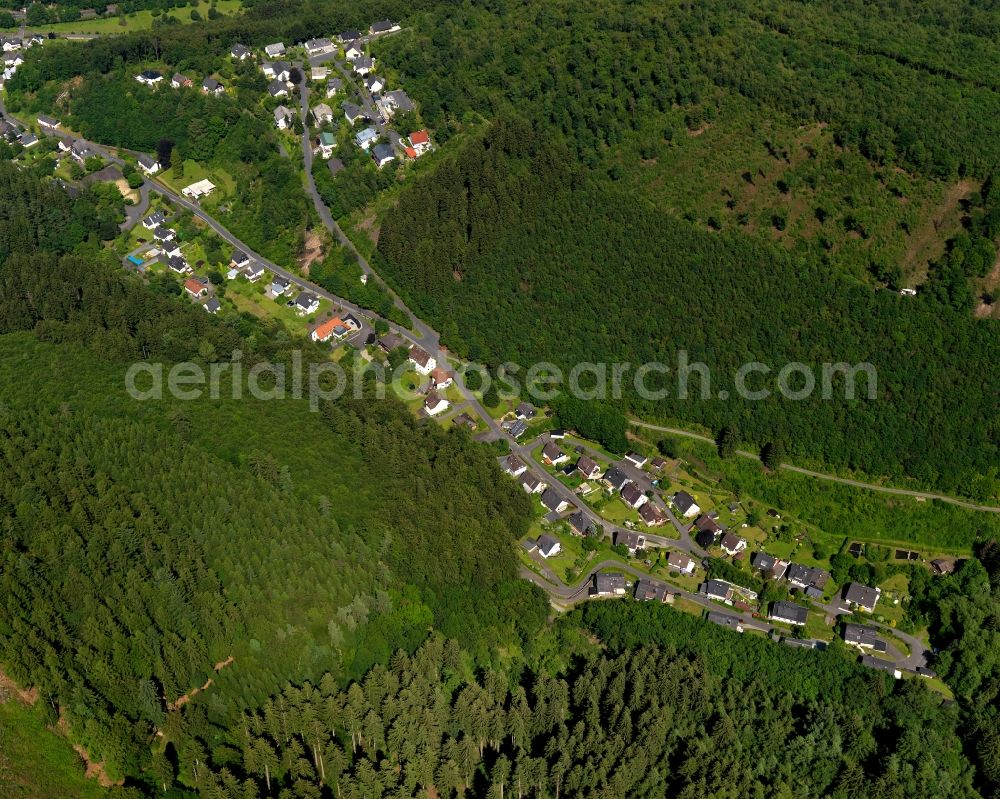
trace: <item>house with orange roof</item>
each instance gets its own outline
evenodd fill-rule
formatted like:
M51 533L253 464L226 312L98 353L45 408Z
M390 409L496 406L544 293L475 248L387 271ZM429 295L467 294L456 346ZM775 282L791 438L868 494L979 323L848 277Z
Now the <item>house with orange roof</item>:
M447 388L453 384L453 377L447 370L439 366L432 370L431 375L431 379L435 389L442 390Z
M338 317L334 317L320 324L312 331L311 335L312 341L323 342L328 341L331 337L339 339L347 335L349 329L342 319Z
M206 286L196 279L190 278L185 281L184 286L185 291L195 298L199 298L207 294L207 290Z
M428 131L425 129L410 134L409 139L410 146L415 152L417 157L424 154L430 150L432 146Z

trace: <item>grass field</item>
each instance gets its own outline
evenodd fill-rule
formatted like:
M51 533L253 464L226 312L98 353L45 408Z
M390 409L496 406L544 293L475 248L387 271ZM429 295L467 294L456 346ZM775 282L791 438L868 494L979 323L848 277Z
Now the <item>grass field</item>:
M68 741L45 725L39 707L27 707L16 699L0 704L0 799L104 799L110 793L96 782L85 777L83 763Z
M79 34L95 34L110 35L152 28L154 18L150 10L142 10L125 16L126 24L122 26L118 17L104 18L52 24L28 28L29 30L42 33ZM226 15L239 11L242 5L242 0L217 0L216 7L219 12ZM193 6L188 5L170 10L167 14L183 23L191 23L190 14ZM207 18L211 2L200 2L197 8L203 18Z

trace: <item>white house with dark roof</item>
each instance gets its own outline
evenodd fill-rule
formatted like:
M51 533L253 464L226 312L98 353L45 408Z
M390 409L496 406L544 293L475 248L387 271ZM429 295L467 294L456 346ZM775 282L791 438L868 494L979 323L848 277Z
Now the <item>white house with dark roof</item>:
M615 534L614 541L616 546L621 545L625 546L630 556L634 556L640 550L645 548L646 542L646 538L641 534L635 532L618 530Z
M331 108L328 104L320 103L313 108L311 112L316 124L320 125L327 123L332 122L333 118L333 112Z
M207 77L203 80L202 87L202 92L208 94L215 96L222 96L225 92L225 86L217 80L211 77Z
M331 40L327 38L308 39L304 44L308 57L315 57L327 54L333 52L335 48Z
M871 587L858 583L853 582L844 587L843 594L843 598L847 606L869 612L873 612L881 593L881 589L875 587Z
M231 57L237 60L242 61L246 60L252 57L252 53L250 49L244 45L238 43L233 45L230 51Z
M345 45L345 57L347 61L352 62L356 60L364 55L364 43L359 39L355 39Z
M286 49L282 41L265 46L264 51L269 58L276 58L285 55Z
M365 56L361 56L354 59L352 66L353 70L356 74L364 76L370 73L374 70L374 58Z
M577 469L586 480L594 480L601 476L601 468L599 464L589 457L585 455L581 455L577 463Z
M399 31L401 28L399 24L388 19L384 19L374 23L370 26L369 33L373 35L380 35Z
M309 292L304 291L298 296L294 302L294 306L297 313L301 316L306 316L316 312L319 308L320 304L319 298L315 295Z
M142 171L149 175L155 174L161 169L161 165L155 158L145 154L140 154L137 158L137 162Z
M134 77L136 81L146 86L153 87L160 83L163 79L163 75L159 72L155 70L145 70Z
M869 649L879 652L884 652L888 649L885 641L878 637L877 630L871 627L849 623L845 623L843 631L843 640L848 644L863 649Z
M512 453L505 458L504 465L504 471L512 476L517 477L524 473L528 469L525 463L516 455Z
M593 585L590 592L591 596L624 596L626 592L626 584L625 577L622 573L602 572L597 572L593 578Z
M568 456L554 443L550 441L545 444L542 450L542 458L545 463L549 465L556 466L568 461Z
M569 503L556 491L552 488L548 488L541 494L541 503L551 512L556 513L560 513L564 511L569 507Z
M295 115L293 111L284 105L279 105L273 112L276 127L281 130L291 129L294 124Z
M677 510L684 518L688 518L696 516L701 510L691 495L684 491L680 491L673 496L671 502Z
M668 553L667 560L668 566L671 570L675 570L683 574L690 575L694 573L697 564L692 558L682 553L672 551Z
M634 510L638 510L643 505L648 502L648 498L642 490L634 483L631 482L622 487L620 494L622 501L628 506Z
M768 616L770 620L778 621L798 626L802 626L806 624L808 613L806 608L793 602L785 601L776 601L772 603L770 612Z
M429 375L437 366L437 361L433 356L417 345L415 345L410 349L409 362L413 364L416 371L423 376Z

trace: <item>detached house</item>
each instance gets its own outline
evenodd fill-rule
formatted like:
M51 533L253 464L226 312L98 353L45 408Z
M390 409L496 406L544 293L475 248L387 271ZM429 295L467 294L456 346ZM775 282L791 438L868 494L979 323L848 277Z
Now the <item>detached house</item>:
M848 644L863 649L871 649L877 652L884 652L888 649L886 642L878 637L877 630L873 628L862 625L848 623L844 625L843 634L843 640Z
M645 547L646 541L645 536L634 532L624 531L616 531L614 540L616 546L621 545L625 546L630 556L635 556L637 552Z
M413 364L416 371L423 376L428 376L438 366L435 358L420 347L415 345L410 349L409 361Z
M272 98L287 97L289 92L287 82L277 79L273 79L268 85L267 92ZM283 108L285 113L290 111L283 106L279 106L279 108ZM291 123L290 123L285 127L290 127ZM277 108L276 110L276 121L277 119Z
M166 218L162 211L157 211L143 219L141 224L148 230L153 230L164 225Z
M324 159L328 159L332 157L334 151L337 145L335 137L328 131L323 131L318 135L314 152Z
M735 556L746 549L747 543L744 539L739 537L732 533L726 533L720 541L720 545L725 552L731 556Z
M559 465L569 460L568 457L555 443L549 442L542 448L542 457L544 462L549 465Z
M551 488L547 488L541 495L541 502L551 513L560 513L564 511L569 507L569 503L560 496L558 492Z
M452 385L454 381L452 375L445 369L439 366L434 369L431 374L432 383L436 389L443 390Z
M616 466L612 466L605 474L603 478L604 484L609 488L615 491L619 491L631 482L630 478L620 469Z
M312 109L312 114L316 124L321 125L325 123L332 122L333 118L333 112L329 105L324 103L320 103Z
M38 115L37 118L40 128L46 132L51 133L57 130L60 126L58 120L46 115Z
M309 292L302 292L295 300L294 305L296 312L301 316L307 316L315 312L319 309L320 303L319 298L315 295Z
M304 45L309 57L315 57L330 53L334 51L334 46L331 40L327 38L319 38L307 40Z
M242 270L247 279L251 282L255 282L263 277L265 273L264 267L260 264L256 262L250 262Z
M598 478L601 474L601 469L600 465L586 455L582 455L578 460L577 465L577 469L586 480L593 480Z
M644 524L650 527L656 527L665 523L667 518L664 512L652 502L647 502L638 507L638 512Z
M685 554L671 551L667 557L667 562L670 569L675 570L683 574L689 575L693 574L696 568L696 562Z
M366 151L378 140L379 134L376 128L372 127L368 127L359 132L355 137L355 142L357 146Z
M750 562L752 567L762 572L765 578L775 580L780 579L784 576L789 564L785 561L781 560L761 551L762 552L755 552L751 557Z
M620 573L597 572L594 576L593 580L594 582L590 592L591 596L623 596L626 592L625 576Z
M561 545L555 538L548 534L544 534L537 539L537 546L539 553L542 557L547 559L556 555L561 551Z
M270 58L276 58L285 54L286 49L283 43L279 42L267 45L264 49L265 54Z
M385 86L385 82L381 77L370 75L365 80L365 85L369 93L376 94L382 91Z
M154 158L144 154L142 154L137 157L138 166L148 175L152 175L160 171L161 167L160 163Z
M239 61L243 61L251 58L252 54L249 48L241 44L237 43L232 46L230 53L231 57Z
M442 396L438 395L436 391L432 390L426 396L423 407L426 413L430 416L436 415L446 410L450 407L449 401Z
M341 106L344 112L345 118L349 124L353 125L358 121L366 118L363 109L353 103L345 102Z
M395 32L401 30L400 25L387 19L385 19L372 24L369 30L370 34L377 35Z
M202 92L208 94L215 96L220 96L225 93L224 85L215 79L207 76L203 81L202 86Z
M280 105L274 110L273 114L276 126L281 130L286 130L291 128L294 124L295 115L293 111L284 105Z
M808 613L806 608L792 602L786 601L777 601L772 604L768 619L779 621L798 626L802 626L806 624Z
M520 483L525 492L529 494L538 494L543 492L547 488L547 484L533 476L531 473L526 473L521 476Z
M356 60L364 55L364 44L359 38L354 40L353 40L345 45L345 57L347 61L352 62Z
M341 339L351 331L343 320L338 317L334 317L316 326L311 335L312 341L325 342L332 338Z
M371 73L374 69L374 58L362 56L353 60L353 71L357 74L362 76Z
M691 495L684 491L680 491L673 496L672 503L677 510L684 518L688 518L696 516L701 510Z
M144 85L151 87L155 86L163 80L163 76L160 72L153 70L145 70L135 77L136 81Z
M622 501L632 509L637 509L648 502L648 498L637 485L633 483L629 483L622 488L620 494Z
M281 296L291 287L291 282L286 278L279 276L275 276L269 287L269 292L275 297Z
M171 87L175 89L193 87L193 81L189 78L179 73L173 75L171 82Z
M186 292L194 298L199 298L207 294L207 288L197 279L192 278L185 281L184 286Z
M849 607L856 608L868 612L873 612L881 593L881 589L851 582L845 587L843 593L843 598Z
M636 600L641 601L668 602L668 596L667 586L665 584L645 578L641 578L636 582L635 591L635 596Z
M630 450L625 456L625 460L637 468L642 468L648 460L647 456L641 454Z
M343 90L343 81L339 78L332 78L327 82L326 89L326 97L329 98L333 97Z
M517 477L524 473L527 469L526 465L516 454L509 454L504 461L504 470L511 476Z

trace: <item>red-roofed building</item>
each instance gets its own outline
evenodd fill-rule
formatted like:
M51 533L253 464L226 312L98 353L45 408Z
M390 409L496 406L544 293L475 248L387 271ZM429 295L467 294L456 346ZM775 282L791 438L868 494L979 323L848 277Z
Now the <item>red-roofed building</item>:
M207 288L202 283L195 279L192 278L185 281L184 288L192 297L197 298L204 296L207 292Z
M403 150L406 156L411 159L417 159L418 155L415 149L411 147L404 146Z
M427 130L422 130L410 134L409 139L411 147L415 150L417 156L422 155L431 149L431 141Z
M447 389L446 388L453 384L453 376L446 370L439 366L432 370L431 374L431 378L435 388L439 390Z
M323 342L328 340L332 337L341 338L349 332L348 328L340 317L334 317L320 324L312 331L311 335L312 341Z

